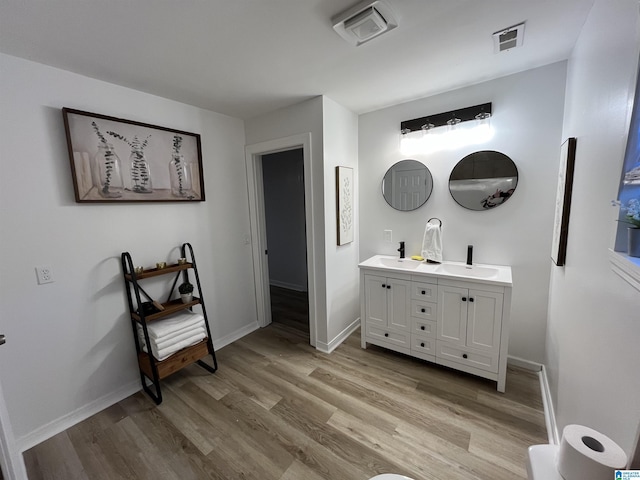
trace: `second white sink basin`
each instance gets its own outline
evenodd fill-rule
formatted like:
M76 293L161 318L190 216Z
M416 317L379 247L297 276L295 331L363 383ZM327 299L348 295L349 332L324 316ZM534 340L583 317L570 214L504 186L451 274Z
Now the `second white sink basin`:
M382 265L386 267L406 269L409 270L414 270L418 268L423 262L404 258L406 259L395 258L383 257L379 259L379 260Z
M443 263L437 267L436 271L440 273L462 276L480 278L490 278L498 276L498 269L490 267L471 265L473 266L447 263Z

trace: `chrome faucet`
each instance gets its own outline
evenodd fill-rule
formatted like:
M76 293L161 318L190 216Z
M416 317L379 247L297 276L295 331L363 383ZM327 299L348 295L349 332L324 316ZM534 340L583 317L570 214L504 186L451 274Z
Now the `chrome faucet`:
M470 266L472 265L473 249L473 245L468 245L467 250L467 257L466 264Z
M399 249L396 251L400 252L400 259L404 259L405 257L405 242L401 240Z

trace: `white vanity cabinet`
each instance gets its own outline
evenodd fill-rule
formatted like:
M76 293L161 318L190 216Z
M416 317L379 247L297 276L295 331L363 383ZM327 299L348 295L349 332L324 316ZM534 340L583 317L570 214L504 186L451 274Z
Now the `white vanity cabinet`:
M484 274L491 268L498 272L494 278L469 278L464 275L464 267L459 274L442 273L437 266L423 264L417 265L401 263L399 269L380 264L379 255L360 264L361 274L361 340L363 349L370 343L409 355L496 381L498 391L504 392L505 388L508 339L508 325L511 297L511 274L510 267L487 267L479 272ZM469 273L474 274L473 267Z

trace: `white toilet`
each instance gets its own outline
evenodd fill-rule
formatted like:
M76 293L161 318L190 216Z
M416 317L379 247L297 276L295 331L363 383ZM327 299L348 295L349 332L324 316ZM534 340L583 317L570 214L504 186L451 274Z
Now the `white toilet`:
M556 467L556 457L559 449L559 445L537 445L528 447L527 475L529 480L563 480Z

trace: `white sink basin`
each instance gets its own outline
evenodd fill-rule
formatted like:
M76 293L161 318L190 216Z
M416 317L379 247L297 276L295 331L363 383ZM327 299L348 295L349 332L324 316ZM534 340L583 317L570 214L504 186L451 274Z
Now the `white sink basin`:
M456 264L444 263L437 267L436 272L444 274L449 274L459 276L482 278L492 278L498 276L498 269L490 267L480 266L473 265L472 266Z
M385 257L381 257L379 260L381 264L386 267L403 269L410 270L414 270L418 268L422 263L422 262L405 258L405 259Z

